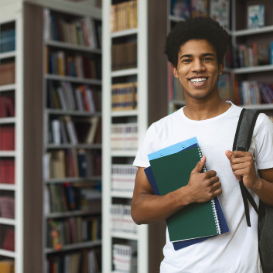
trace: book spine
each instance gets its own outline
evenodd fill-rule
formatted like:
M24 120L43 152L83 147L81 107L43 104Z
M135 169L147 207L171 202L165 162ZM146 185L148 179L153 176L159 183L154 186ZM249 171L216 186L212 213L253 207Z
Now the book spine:
M216 232L219 234L221 234L221 230L219 221L216 207L214 199L212 199L211 202L213 212L216 228ZM203 156L203 155L200 147L198 147L198 149L200 160ZM208 171L207 170L206 164L205 164L202 171L204 172Z

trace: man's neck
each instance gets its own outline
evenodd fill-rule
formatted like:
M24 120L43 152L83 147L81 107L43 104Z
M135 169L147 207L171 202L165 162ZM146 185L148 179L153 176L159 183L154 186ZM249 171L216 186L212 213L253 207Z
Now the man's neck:
M186 105L184 108L184 113L186 117L192 120L204 120L212 118L222 114L228 110L231 106L230 104L224 101L218 96L214 98L207 101L203 100L198 100L191 98L186 99Z

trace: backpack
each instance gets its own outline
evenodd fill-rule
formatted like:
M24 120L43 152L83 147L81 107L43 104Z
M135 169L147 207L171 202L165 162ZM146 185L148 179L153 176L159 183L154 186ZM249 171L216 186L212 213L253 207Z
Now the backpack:
M257 213L259 218L258 225L258 242L260 257L261 262L264 273L269 273L273 272L273 207L264 204L260 199L259 204L259 209L252 196L244 185L242 179L239 183L244 205L247 224L249 226L251 226L249 212L249 206L248 202L251 204ZM233 151L237 150L240 151L248 151L250 146L254 128L257 118L259 114L259 111L248 109L242 109L239 119L234 140L233 147Z

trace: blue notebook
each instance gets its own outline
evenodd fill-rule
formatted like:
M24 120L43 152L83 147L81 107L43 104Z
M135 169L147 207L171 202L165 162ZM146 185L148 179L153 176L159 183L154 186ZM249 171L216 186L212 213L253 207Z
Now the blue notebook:
M150 159L155 159L164 156L179 152L199 146L196 138L192 138L192 139L187 140L163 149L157 152L150 154L149 160ZM214 200L217 212L219 222L221 229L221 234L228 232L229 232L229 228L228 226L218 198L217 196ZM208 239L215 236L208 236L210 237L206 237L188 240L185 241L175 242L173 244L175 250L178 250L194 244ZM156 195L160 195L159 192L151 167L149 167L145 169L145 171L146 175Z

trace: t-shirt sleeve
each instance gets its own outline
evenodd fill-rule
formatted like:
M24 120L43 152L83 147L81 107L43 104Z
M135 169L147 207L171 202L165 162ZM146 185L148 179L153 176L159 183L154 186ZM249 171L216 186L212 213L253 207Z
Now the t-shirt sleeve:
M269 117L264 114L260 114L258 118L262 120L259 122L259 126L257 128L257 132L254 133L255 138L256 162L258 169L268 169L273 168L273 125Z
M146 132L144 137L139 147L137 154L133 163L134 166L139 167L149 167L150 165L148 157L148 153L149 154L155 151L153 151L151 146L151 142L155 139L156 135L156 130L155 132L154 124L152 124L148 129Z

